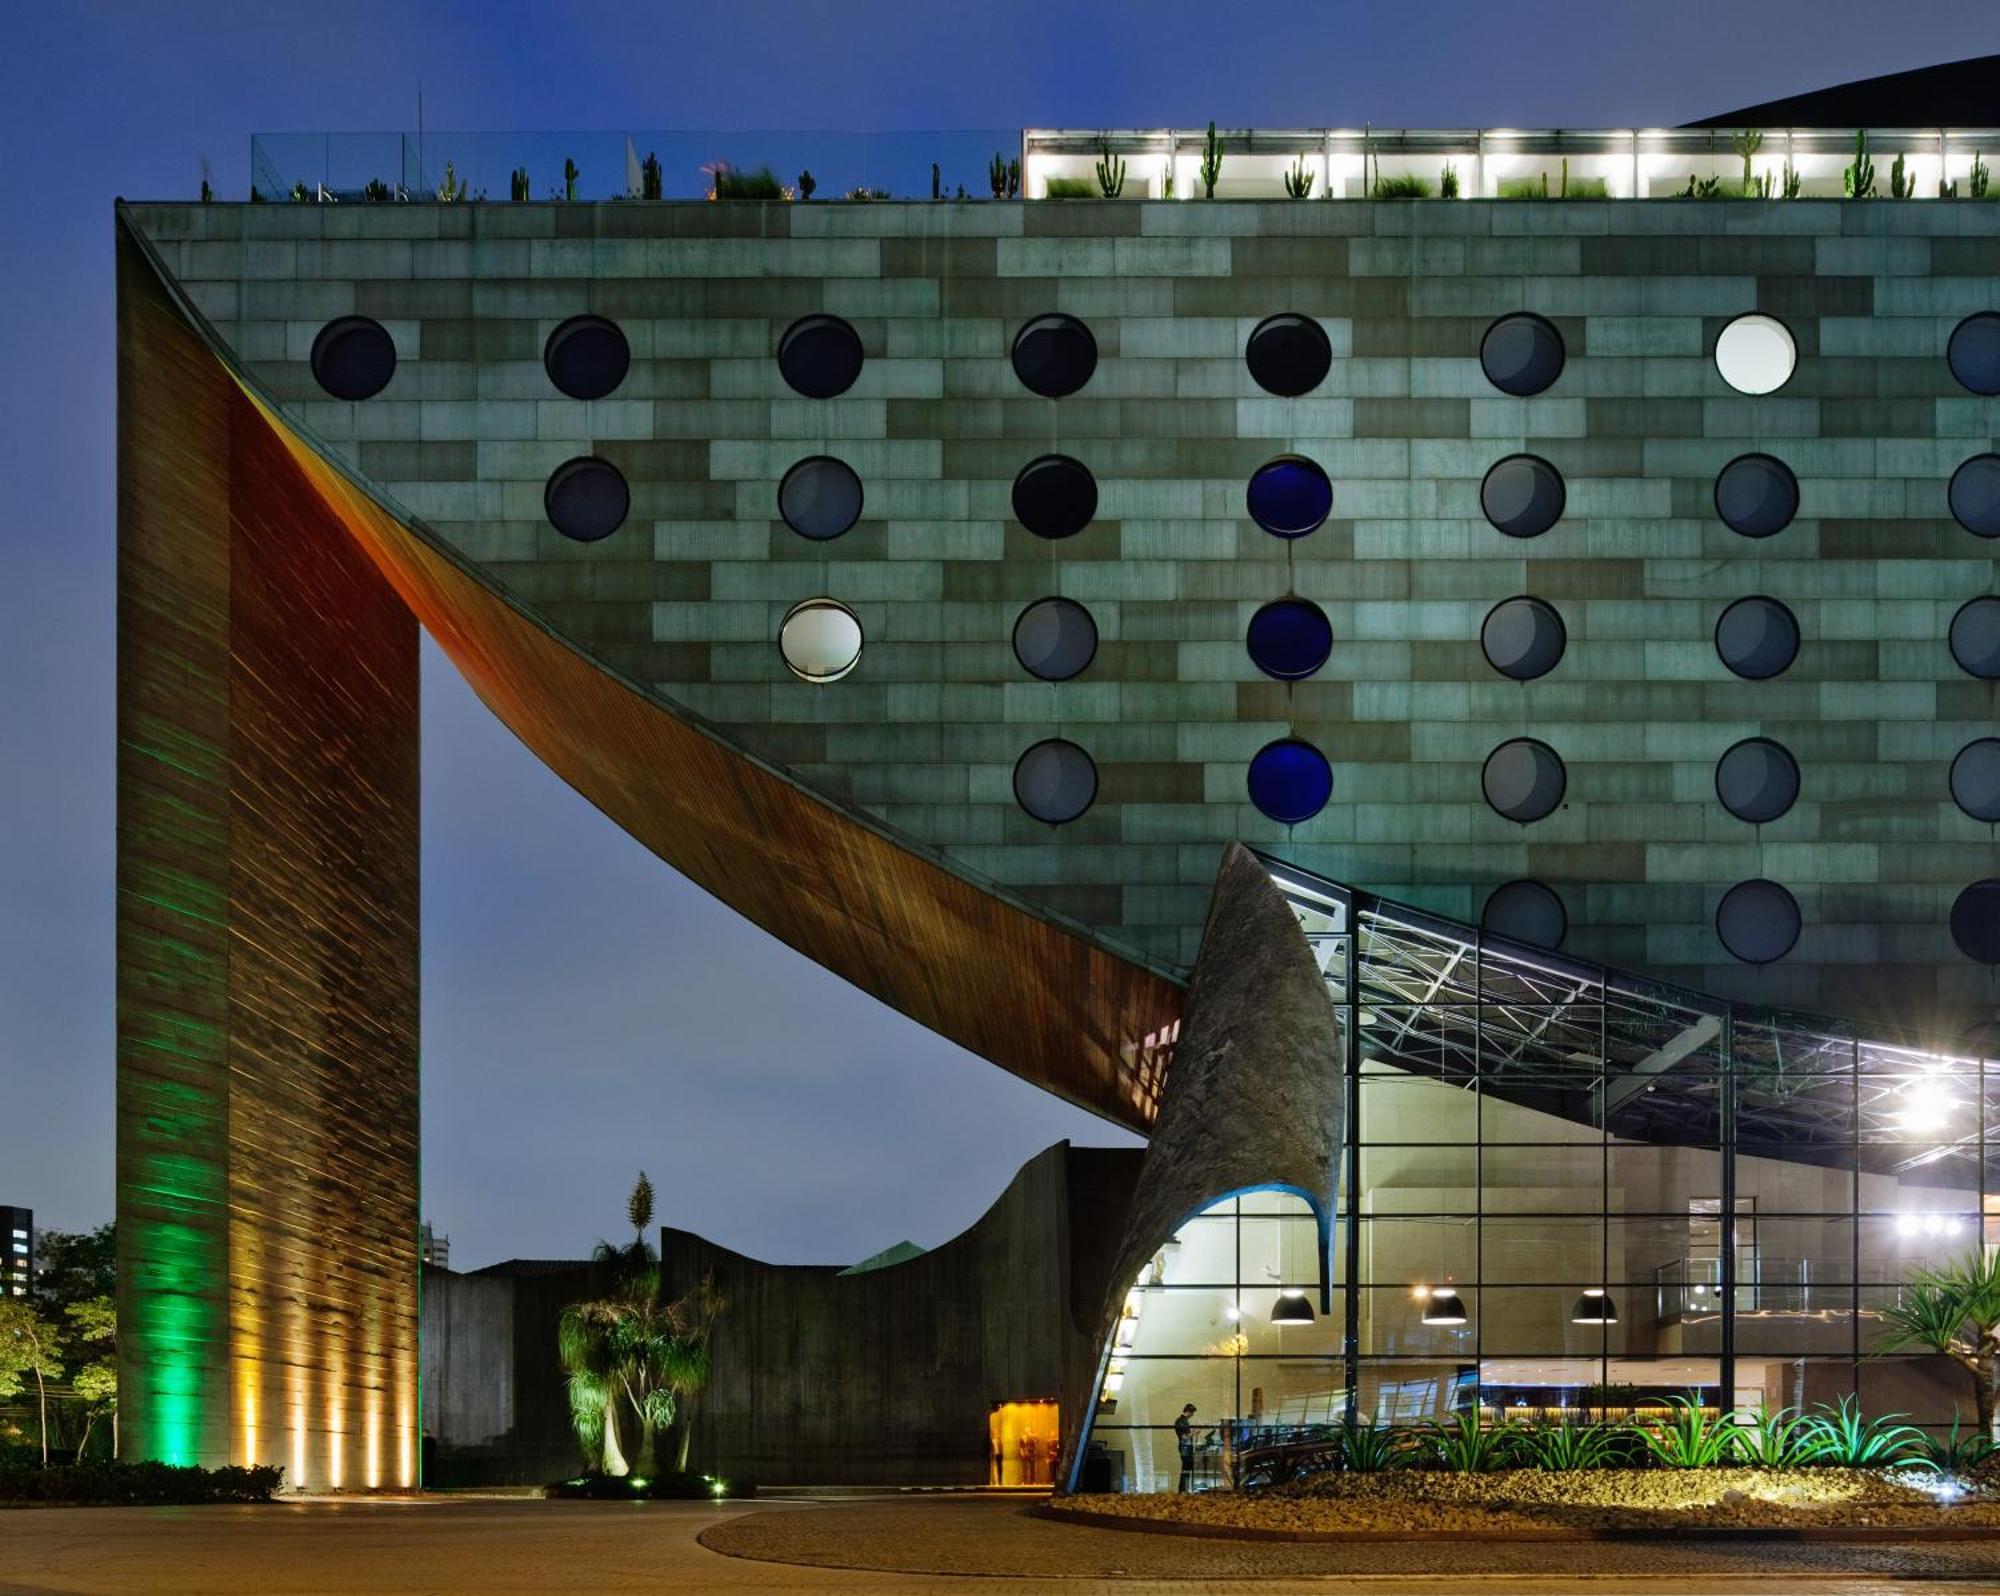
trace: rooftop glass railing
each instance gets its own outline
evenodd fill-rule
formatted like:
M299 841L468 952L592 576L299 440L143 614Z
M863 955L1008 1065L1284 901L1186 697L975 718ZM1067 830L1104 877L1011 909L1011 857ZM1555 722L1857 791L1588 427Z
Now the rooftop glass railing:
M1163 128L1157 129L1005 129L889 132L781 131L424 132L261 134L252 137L252 193L260 200L409 201L796 199L1472 199L1571 200L1683 197L1698 199L1988 199L1991 162L2000 159L2000 129L1254 129Z

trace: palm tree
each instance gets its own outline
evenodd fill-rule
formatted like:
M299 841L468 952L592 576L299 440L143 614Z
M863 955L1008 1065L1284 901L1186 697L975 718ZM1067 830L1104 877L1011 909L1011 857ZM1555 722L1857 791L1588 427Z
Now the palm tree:
M2000 1444L2000 1252L1982 1248L1956 1265L1917 1271L1898 1302L1880 1310L1885 1327L1881 1351L1924 1349L1953 1359L1971 1379L1980 1428L1994 1444Z
M558 1350L565 1372L573 1425L589 1461L609 1474L651 1475L657 1470L657 1435L672 1426L687 1400L706 1383L710 1368L709 1338L722 1304L710 1276L684 1300L662 1303L658 1260L644 1233L652 1217L653 1189L642 1171L627 1204L635 1239L622 1247L601 1241L593 1253L598 1296L563 1309L558 1328ZM687 1438L684 1426L677 1464L685 1466ZM635 1443L628 1454L622 1434Z

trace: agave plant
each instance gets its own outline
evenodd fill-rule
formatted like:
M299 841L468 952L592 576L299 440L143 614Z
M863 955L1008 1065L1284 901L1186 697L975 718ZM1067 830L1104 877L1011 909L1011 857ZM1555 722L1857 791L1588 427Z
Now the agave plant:
M1340 1455L1342 1468L1351 1473L1377 1473L1407 1467L1412 1462L1410 1438L1406 1432L1394 1426L1363 1423L1350 1419L1342 1423L1340 1431Z
M1449 1421L1440 1424L1426 1437L1432 1454L1443 1468L1458 1473L1478 1473L1499 1469L1511 1461L1517 1441L1516 1432L1499 1426L1484 1426L1478 1409L1474 1407L1457 1411Z
M1812 1440L1807 1419L1787 1406L1775 1410L1760 1404L1755 1410L1738 1416L1732 1438L1732 1452L1735 1460L1748 1465L1767 1468L1792 1468L1813 1461Z
M1651 1458L1661 1466L1679 1469L1715 1467L1728 1457L1733 1443L1730 1427L1709 1417L1704 1407L1692 1397L1671 1398L1675 1416L1662 1424L1637 1426L1641 1441Z
M1516 1443L1521 1458L1537 1469L1552 1472L1564 1472L1605 1467L1617 1461L1625 1436L1618 1427L1605 1424L1581 1424L1560 1423L1534 1427L1519 1433Z
M1804 1434L1810 1462L1825 1467L1882 1468L1901 1466L1935 1467L1926 1450L1924 1433L1914 1425L1896 1422L1908 1416L1899 1412L1870 1419L1863 1416L1858 1401L1850 1394L1834 1404L1821 1404L1804 1422Z
M1986 1435L1976 1430L1961 1433L1960 1421L1955 1417L1949 1432L1942 1436L1926 1432L1919 1448L1923 1457L1938 1471L1948 1473L1964 1473L1976 1468L2000 1450Z

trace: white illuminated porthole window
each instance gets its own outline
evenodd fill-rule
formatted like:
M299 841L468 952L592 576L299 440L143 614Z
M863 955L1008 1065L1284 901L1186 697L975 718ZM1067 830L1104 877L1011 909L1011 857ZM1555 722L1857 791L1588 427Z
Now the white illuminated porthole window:
M1714 356L1718 371L1726 383L1738 392L1754 395L1768 394L1782 387L1792 375L1797 361L1796 344L1788 327L1772 316L1752 313L1737 317L1720 330Z
M852 671L860 659L864 636L859 620L851 610L834 599L821 597L805 600L788 611L780 627L779 644L786 665L800 679L817 684L836 681Z

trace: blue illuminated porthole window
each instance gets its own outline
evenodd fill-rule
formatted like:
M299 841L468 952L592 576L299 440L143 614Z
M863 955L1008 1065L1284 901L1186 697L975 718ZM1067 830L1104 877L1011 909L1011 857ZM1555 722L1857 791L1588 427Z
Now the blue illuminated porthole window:
M1317 463L1298 455L1281 456L1258 468L1250 480L1246 496L1249 516L1265 531L1289 539L1308 535L1326 521L1332 510L1332 485L1326 472Z
M1331 624L1320 606L1295 596L1269 602L1257 610L1247 627L1246 644L1250 658L1261 672L1278 680L1291 681L1310 677L1323 667L1330 655L1333 639Z
M1326 757L1314 745L1296 738L1284 738L1265 745L1250 761L1247 778L1249 798L1266 817L1283 824L1298 824L1315 817L1331 798L1333 773Z

